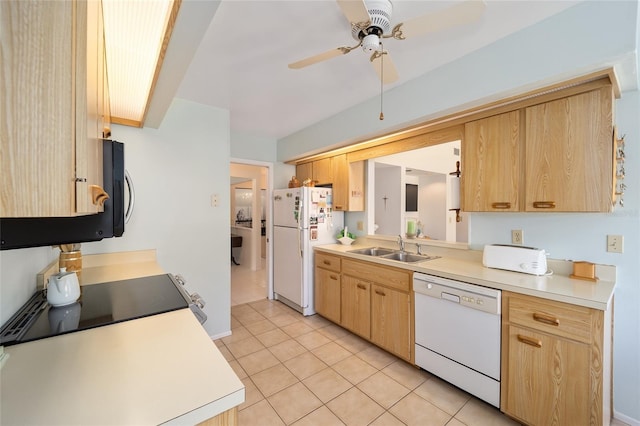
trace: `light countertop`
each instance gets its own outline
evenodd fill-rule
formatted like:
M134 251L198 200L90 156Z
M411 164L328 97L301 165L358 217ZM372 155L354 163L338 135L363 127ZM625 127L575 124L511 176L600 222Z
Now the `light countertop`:
M565 275L554 274L547 276L538 276L489 268L483 266L481 261L470 257L458 256L448 254L436 259L413 263L407 263L384 259L378 257L349 253L350 250L372 246L376 244L352 246L336 244L315 246L315 250L338 254L360 260L371 261L382 264L471 283L497 289L509 291L601 310L607 310L612 300L615 287L615 267L601 267L605 279L592 282L571 278Z
M87 425L91 424L118 425L154 425L163 423L194 424L203 421L244 402L244 386L190 310L182 310L16 345L4 349L10 356L0 372L0 423L6 425Z

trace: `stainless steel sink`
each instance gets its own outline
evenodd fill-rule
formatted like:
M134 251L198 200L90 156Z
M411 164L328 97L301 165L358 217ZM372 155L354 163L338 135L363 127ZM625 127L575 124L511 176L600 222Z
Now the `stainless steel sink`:
M432 256L420 255L404 252L394 252L380 257L382 258L404 262L411 263L429 260L437 258L436 256Z
M390 249L375 247L371 247L369 248L365 248L347 251L350 253L366 255L371 256L381 256L390 254L394 253L394 250Z

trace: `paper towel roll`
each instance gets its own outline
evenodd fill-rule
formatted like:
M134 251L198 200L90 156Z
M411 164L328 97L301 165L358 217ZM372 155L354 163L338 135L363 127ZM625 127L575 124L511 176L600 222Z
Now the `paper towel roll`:
M460 178L454 176L451 180L451 190L450 205L451 205L450 209L460 209Z

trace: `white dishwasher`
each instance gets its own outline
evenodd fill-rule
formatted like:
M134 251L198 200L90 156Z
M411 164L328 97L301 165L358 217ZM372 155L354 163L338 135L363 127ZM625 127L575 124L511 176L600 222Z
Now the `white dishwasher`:
M481 399L499 408L500 400L501 291L458 281L420 273L414 273L413 287L415 294L415 361L417 365Z

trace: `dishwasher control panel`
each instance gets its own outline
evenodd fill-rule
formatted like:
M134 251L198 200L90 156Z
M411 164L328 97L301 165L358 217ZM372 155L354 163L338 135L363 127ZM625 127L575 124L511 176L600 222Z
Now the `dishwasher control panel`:
M435 298L444 300L464 306L489 313L496 314L501 314L501 291L459 281L419 273L415 273L413 282L414 292Z

